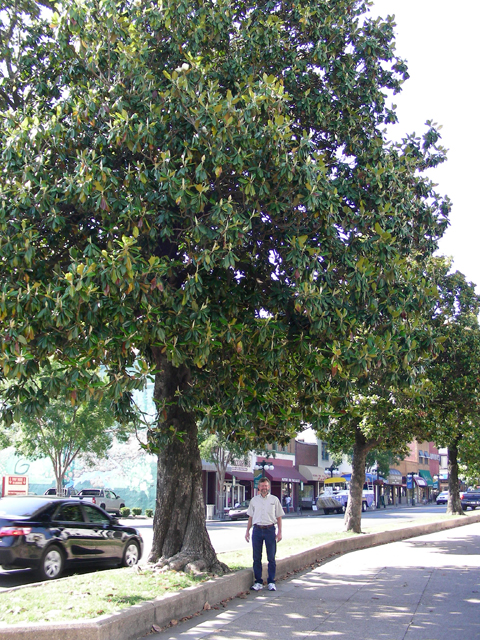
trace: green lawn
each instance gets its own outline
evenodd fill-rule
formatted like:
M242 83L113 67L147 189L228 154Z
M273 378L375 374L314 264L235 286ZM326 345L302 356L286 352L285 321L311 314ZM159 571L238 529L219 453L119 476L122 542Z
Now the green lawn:
M28 586L10 591L0 592L0 623L7 624L26 622L53 622L78 619L94 618L104 614L113 613L125 608L195 585L210 578L196 578L181 572L154 573L148 566L144 566L141 571L129 568L102 570L86 574L71 576L37 586ZM282 541L278 546L277 558L283 558L330 541L356 535L351 533L329 532ZM252 563L251 547L244 550L219 554L219 558L235 571L250 567ZM364 533L370 533L392 529L448 518L448 516L432 516L425 518L393 524L389 527L378 525L374 527L364 527Z

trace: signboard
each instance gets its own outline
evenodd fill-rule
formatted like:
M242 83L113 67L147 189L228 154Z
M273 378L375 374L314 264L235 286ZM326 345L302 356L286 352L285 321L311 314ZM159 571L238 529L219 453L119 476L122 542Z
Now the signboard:
M29 488L28 481L28 476L10 475L2 477L2 496L21 495L28 495Z
M413 478L411 475L407 475L406 479L406 483L407 489L413 489Z

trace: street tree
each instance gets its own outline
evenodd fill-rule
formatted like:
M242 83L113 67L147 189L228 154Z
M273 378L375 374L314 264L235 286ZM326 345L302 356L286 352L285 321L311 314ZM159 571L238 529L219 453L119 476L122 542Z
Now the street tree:
M228 437L234 434L226 434L222 432L210 433L200 430L199 433L199 447L201 458L207 462L213 463L216 471L217 489L217 513L222 513L225 503L225 492L224 490L226 474L229 466L233 464L235 460L242 460L244 464L249 465L249 451L245 449L245 445L233 438Z
M350 487L350 496L345 513L344 530L361 533L362 493L369 456L371 462L384 458L388 459L393 454L397 457L404 457L408 451L407 444L420 434L425 424L417 419L415 403L407 401L405 395L399 390L392 387L385 389L379 384L376 388L377 394L352 396L339 416L330 420L329 427L324 433L332 450L342 451L352 450L352 473Z
M468 282L462 273L450 271L452 261L445 259L435 259L432 263L432 279L437 283L439 294L437 309L432 322L436 336L442 340L442 350L426 371L428 382L422 395L421 414L430 433L430 437L440 447L448 447L449 494L447 508L448 514L463 514L459 493L459 465L464 464L475 473L480 461L480 329L478 319L480 308L480 297L475 291L475 285Z
M108 398L70 401L62 397L50 399L49 403L40 414L30 413L25 406L20 420L2 428L2 438L4 446L11 445L20 454L31 460L46 458L51 462L56 482L57 495L61 495L67 471L76 458L80 456L87 460L93 457L102 457L106 456L114 438L125 441L131 430L116 423ZM33 380L40 388L43 384L48 384L49 372L45 371Z
M1 113L0 200L0 316L2 372L19 396L29 395L28 381L48 357L61 361L66 373L58 384L71 396L95 388L90 381L99 364L104 365L119 416L128 417L133 390L152 374L158 419L149 434L149 447L158 454L157 495L151 560L166 567L222 571L205 529L197 425L232 434L250 448L291 439L302 419L322 425L337 403L336 382L377 366L383 357L408 361L413 348L408 339L409 319L430 295L423 282L409 276L411 255L429 256L447 225L449 207L423 172L445 160L437 129L430 123L422 139L410 135L399 144L389 144L383 127L397 119L386 94L398 92L407 75L406 64L394 54L393 19L370 19L363 0L270 2L167 0L163 2L89 0L57 3L55 13L36 22L38 46L34 54L19 47L20 64L28 65L32 98ZM30 393L28 409L40 413L48 404L48 394ZM3 419L14 420L21 411L12 396ZM365 330L375 325L374 338Z

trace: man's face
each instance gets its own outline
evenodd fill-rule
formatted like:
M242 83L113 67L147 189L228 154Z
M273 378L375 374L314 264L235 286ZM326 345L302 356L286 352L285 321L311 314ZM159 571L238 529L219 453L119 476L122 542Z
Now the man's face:
M262 497L266 497L268 495L269 491L269 483L265 482L259 484L259 491L262 496Z

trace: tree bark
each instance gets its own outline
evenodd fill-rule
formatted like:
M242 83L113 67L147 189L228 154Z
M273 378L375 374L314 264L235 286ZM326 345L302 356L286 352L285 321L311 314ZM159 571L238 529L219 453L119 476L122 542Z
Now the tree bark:
M179 570L196 573L204 571L215 573L223 573L229 569L218 561L206 528L202 487L202 467L197 438L197 428L194 415L185 411L179 406L177 393L182 393L187 391L191 382L190 373L187 367L175 368L159 350L153 350L158 372L155 377L154 398L158 401L167 403L163 412L158 421L158 429L163 436L158 453L157 484L156 506L153 525L153 542L149 560L161 568Z
M449 485L449 491L446 514L450 515L464 515L461 503L459 492L458 469L458 443L461 438L457 438L448 446L448 463Z
M355 436L355 443L353 448L352 471L350 490L350 495L347 504L344 520L344 529L356 533L361 533L361 520L363 496L363 486L365 482L366 456L368 452L374 445L368 442L359 428L357 426Z

